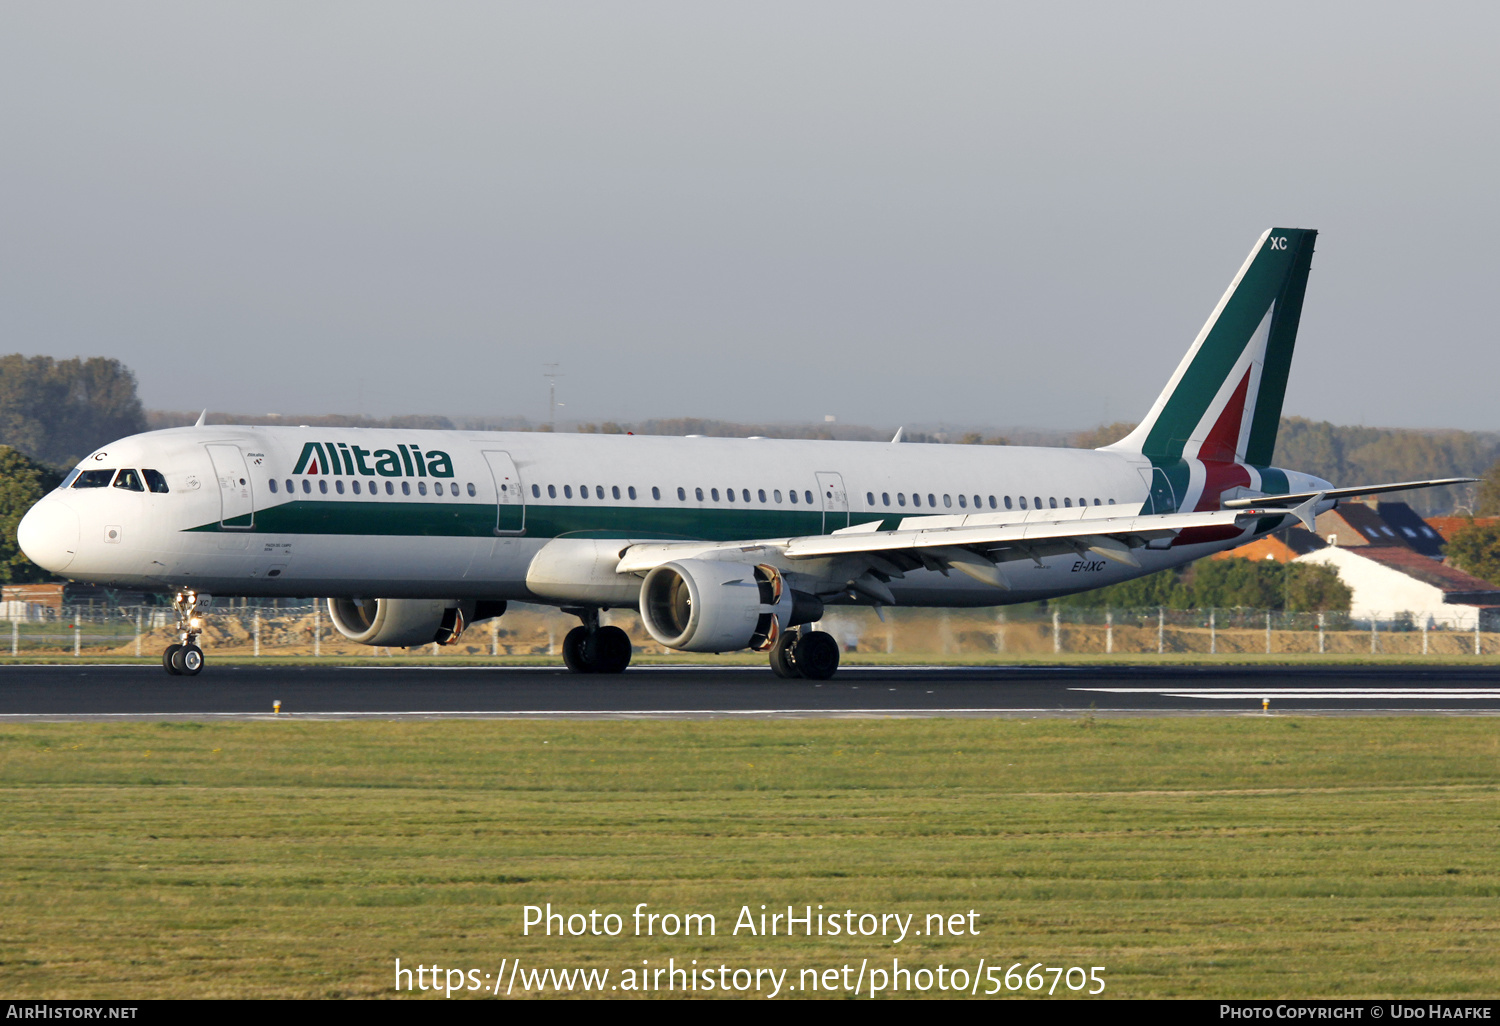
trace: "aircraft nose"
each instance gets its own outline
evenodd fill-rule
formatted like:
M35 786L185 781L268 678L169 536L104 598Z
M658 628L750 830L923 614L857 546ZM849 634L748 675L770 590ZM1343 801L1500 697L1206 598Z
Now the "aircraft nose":
M17 528L17 542L24 553L32 562L54 573L63 571L75 558L80 536L80 522L77 513L68 505L55 499L44 500L35 504L25 515Z

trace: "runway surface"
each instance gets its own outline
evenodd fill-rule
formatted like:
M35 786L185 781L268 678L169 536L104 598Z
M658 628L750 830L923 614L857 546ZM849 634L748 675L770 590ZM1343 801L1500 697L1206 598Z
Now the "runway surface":
M1271 712L1500 714L1500 667L990 667L844 667L831 682L784 681L762 668L638 667L617 676L577 676L558 668L514 667L272 667L211 665L197 678L173 678L154 666L0 666L0 723L56 719L209 719L271 716L278 700L284 717L716 717L1077 715L1092 710L1109 715L1260 714L1266 698Z

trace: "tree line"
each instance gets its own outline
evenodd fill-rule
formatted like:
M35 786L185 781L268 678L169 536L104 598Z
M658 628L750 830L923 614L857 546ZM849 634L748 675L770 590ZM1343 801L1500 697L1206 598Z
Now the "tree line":
M1173 609L1248 608L1293 612L1348 611L1353 593L1340 579L1336 568L1320 564L1228 558L1200 560L1185 567L1171 569L1095 590L1051 600L1059 608L1103 608L1130 609L1163 607Z

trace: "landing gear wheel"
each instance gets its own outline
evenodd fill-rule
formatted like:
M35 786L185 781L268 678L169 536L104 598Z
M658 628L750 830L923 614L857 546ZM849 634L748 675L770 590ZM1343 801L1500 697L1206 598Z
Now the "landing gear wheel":
M788 632L780 635L773 644L769 654L770 667L778 677L784 679L799 679L803 676L795 661L794 647L799 637L796 632Z
M614 674L623 672L629 664L632 653L631 642L626 632L616 626L606 626L598 629L594 639L594 656L592 672Z
M171 659L172 671L179 675L194 676L201 672L204 664L204 658L201 650L197 645L191 645L174 646L178 650L172 654Z
M586 628L579 626L569 631L562 644L564 663L571 672L580 674L594 672L593 659L589 658L593 654L590 650L595 646L590 645Z
M818 631L801 633L793 651L795 665L803 677L813 680L829 680L838 668L840 655L837 641L829 633Z
M195 676L203 669L204 663L203 653L197 642L203 631L203 616L211 601L211 596L185 589L175 593L172 604L177 616L176 632L179 640L164 651L162 659L164 669L171 675Z

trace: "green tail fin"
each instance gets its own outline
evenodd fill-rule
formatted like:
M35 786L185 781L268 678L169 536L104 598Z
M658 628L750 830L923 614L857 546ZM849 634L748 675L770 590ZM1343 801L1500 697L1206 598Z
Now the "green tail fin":
M1271 462L1316 236L1315 230L1272 228L1263 234L1145 419L1129 436L1107 448L1172 459L1183 457L1267 465Z

